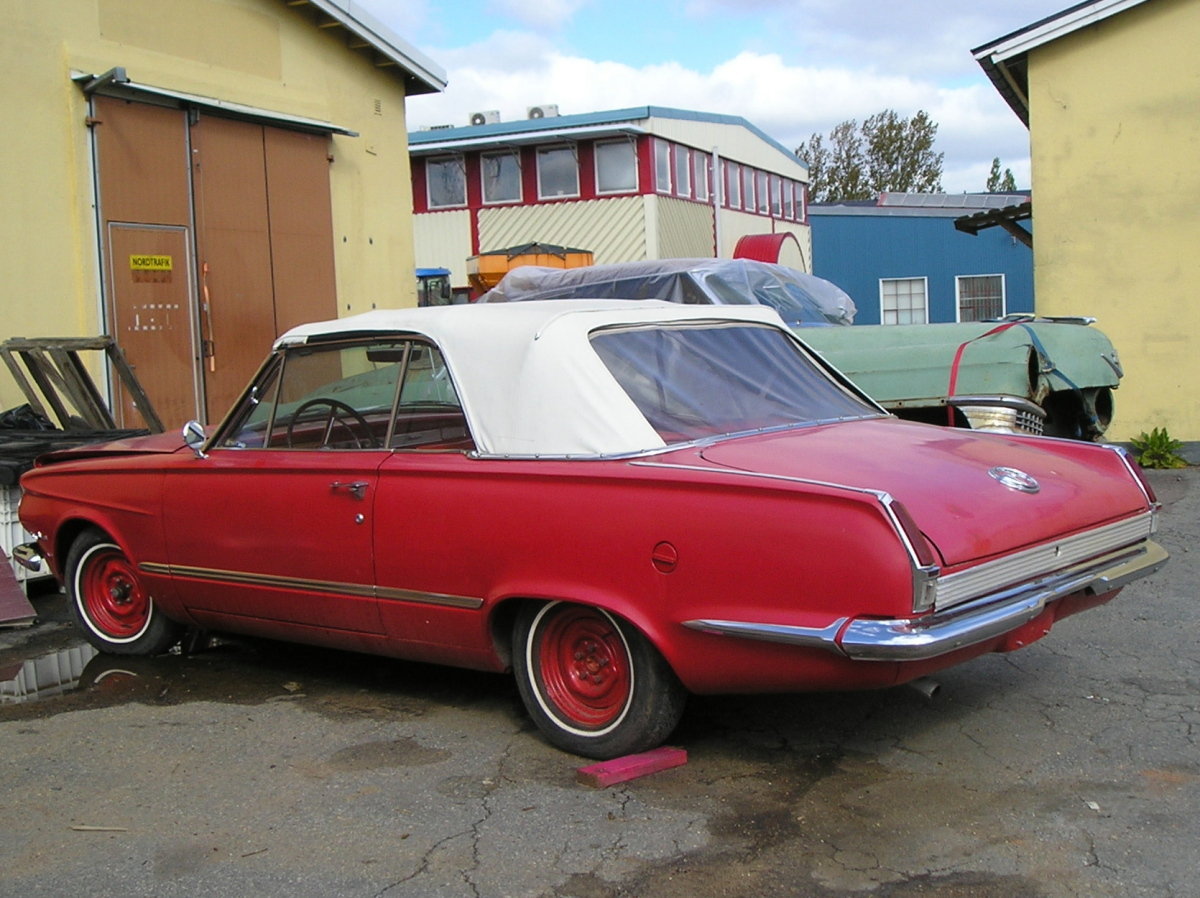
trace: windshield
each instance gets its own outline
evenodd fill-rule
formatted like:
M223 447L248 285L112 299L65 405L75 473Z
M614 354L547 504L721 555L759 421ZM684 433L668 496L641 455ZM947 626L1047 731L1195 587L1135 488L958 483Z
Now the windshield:
M877 415L879 411L834 380L785 333L770 326L701 323L671 327L633 328L593 333L591 344L611 373L657 433L668 443L694 440L709 436Z

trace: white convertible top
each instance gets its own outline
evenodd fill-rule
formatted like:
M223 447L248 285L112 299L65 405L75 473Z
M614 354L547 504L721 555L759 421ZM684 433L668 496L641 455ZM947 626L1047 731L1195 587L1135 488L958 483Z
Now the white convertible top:
M275 342L280 347L357 334L416 334L427 338L441 349L451 373L479 453L504 456L605 456L630 454L660 448L665 445L591 347L588 336L597 329L633 325L697 321L744 322L772 325L790 335L777 313L764 306L686 306L660 301L630 302L622 300L549 300L508 304L466 305L375 311L331 321L310 323L289 330Z

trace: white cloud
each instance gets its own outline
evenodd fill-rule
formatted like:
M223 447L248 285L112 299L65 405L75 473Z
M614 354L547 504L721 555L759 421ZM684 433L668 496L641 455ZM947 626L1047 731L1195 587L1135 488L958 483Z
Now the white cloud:
M588 4L588 0L493 0L489 5L494 8L501 21L510 20L524 25L539 32L554 31L565 27L579 10Z
M844 119L861 119L889 107L906 117L924 108L939 125L936 150L945 153L943 185L950 191L983 190L992 158L999 155L1003 165L1013 169L1019 184L1028 184L1028 143L1024 128L984 78L960 87L940 87L934 80L870 69L788 64L779 54L742 52L704 73L673 62L639 67L563 54L550 39L507 30L469 47L429 51L450 73L450 85L443 95L411 98L408 105L412 125L465 124L471 111L498 109L504 120L523 119L529 104L556 103L564 115L644 105L661 105L699 111L740 115L789 148L794 148L815 132L825 133Z

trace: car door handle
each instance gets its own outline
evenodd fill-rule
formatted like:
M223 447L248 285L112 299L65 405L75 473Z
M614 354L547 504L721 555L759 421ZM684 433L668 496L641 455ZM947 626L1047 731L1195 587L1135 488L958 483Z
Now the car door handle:
M366 490L369 485L367 481L361 481L345 482L335 481L330 484L331 490L337 491L344 490L350 493L357 499L362 500Z

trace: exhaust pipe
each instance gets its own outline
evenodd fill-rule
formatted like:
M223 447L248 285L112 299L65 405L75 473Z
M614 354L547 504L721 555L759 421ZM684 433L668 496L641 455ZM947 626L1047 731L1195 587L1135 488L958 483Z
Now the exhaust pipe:
M907 685L918 693L928 702L932 702L939 693L941 688L940 682L930 678L924 677L910 681Z

